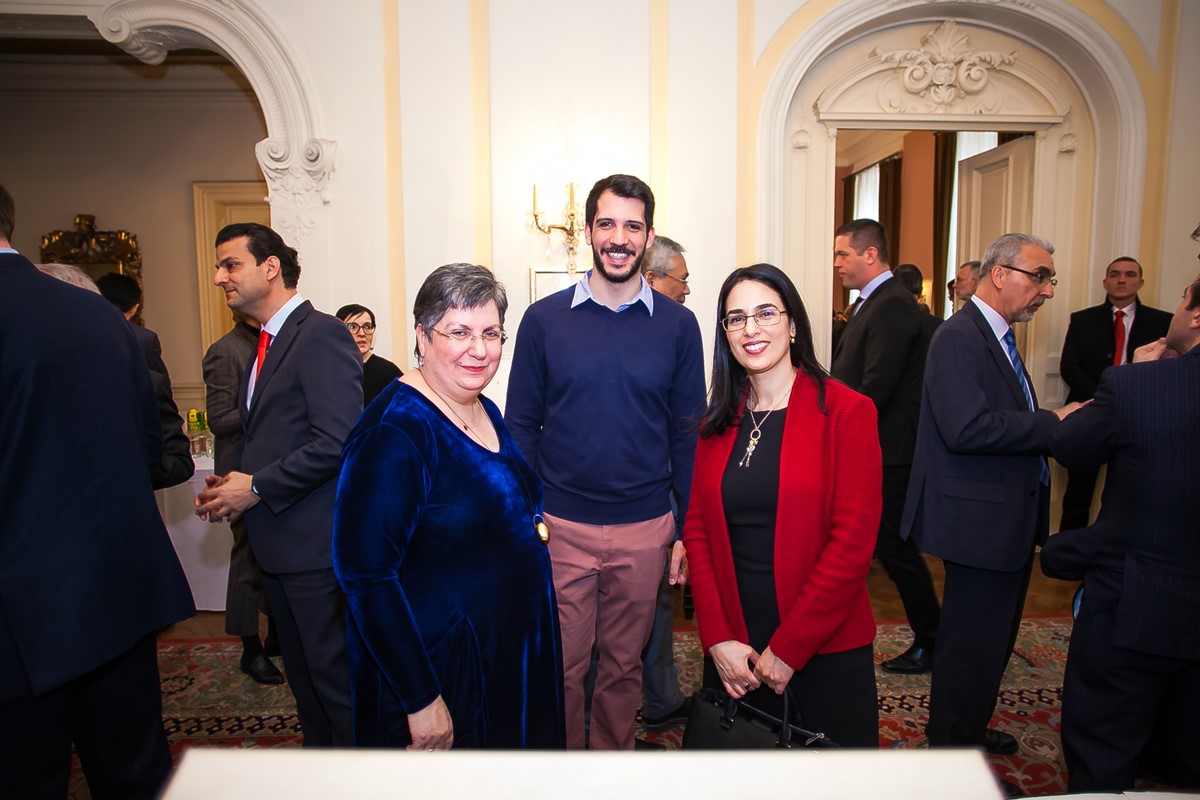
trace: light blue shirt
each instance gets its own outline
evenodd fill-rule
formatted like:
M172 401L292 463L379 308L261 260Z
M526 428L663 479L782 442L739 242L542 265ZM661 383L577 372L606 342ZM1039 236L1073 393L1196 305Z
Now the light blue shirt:
M1004 347L1003 338L1011 326L1000 314L985 302L980 299L977 295L973 295L970 299L981 311L992 330L998 342Z
M864 303L867 301L877 288L885 282L893 277L892 270L885 270L878 275L859 291Z
M640 301L644 303L648 309L650 315L653 316L654 306L653 293L650 286L643 276L639 275L640 290L631 300L623 304L616 309L618 313L632 306ZM573 308L588 300L604 305L595 299L590 287L589 280L594 270L588 270L584 278L576 283L573 298L569 307Z

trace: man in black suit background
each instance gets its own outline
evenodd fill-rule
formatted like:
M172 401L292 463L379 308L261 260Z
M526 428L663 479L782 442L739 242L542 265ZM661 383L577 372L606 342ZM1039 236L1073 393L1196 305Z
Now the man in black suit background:
M142 351L149 370L158 408L163 445L162 459L151 471L152 484L156 490L178 485L190 479L195 472L188 437L183 433L183 421L174 400L169 372L162 357L161 343L155 332L134 321L142 302L142 288L132 276L117 273L106 273L95 282L100 292L127 320Z
M10 246L15 214L11 195L0 185L0 286L9 302L0 318L0 480L4 490L0 532L0 781L5 797L62 799L67 793L73 743L93 797L155 798L171 771L171 758L164 729L156 646L157 630L194 614L191 592L156 506L149 472L161 455L161 433L148 370L129 326L102 297L43 274Z
M1141 304L1137 294L1144 284L1143 268L1135 258L1122 256L1108 264L1102 284L1106 293L1105 303L1072 313L1064 341L1060 362L1060 375L1069 388L1067 402L1082 402L1092 399L1105 368L1127 363L1132 360L1135 349L1164 336L1171 321L1170 313ZM1098 470L1069 470L1059 530L1085 527L1088 523Z
M300 271L297 254L275 231L257 223L242 223L225 226L217 235L215 284L225 291L228 305L261 323L258 350L240 386L238 404L245 432L240 468L220 477L213 475L195 502L201 518L233 521L244 515L254 555L261 568L264 588L277 628L285 669L296 700L306 746L351 746L352 727L345 631L345 600L332 569L331 544L333 502L344 440L362 410L362 358L349 332L338 319L316 310L296 292Z
M244 436L238 399L246 368L257 352L258 327L241 314L234 311L235 326L210 346L201 362L206 390L206 417L214 439L214 475L223 476L240 467ZM243 647L239 668L259 683L278 685L286 680L269 658L272 654L259 638L259 612L267 608L264 602L261 573L251 548L244 519L240 518L230 523L233 540L230 558L225 609L225 633L240 637ZM268 612L268 644L278 644L272 634L274 624Z
M1200 713L1200 628L1194 619L1200 603L1200 493L1196 481L1200 436L1200 274L1184 291L1164 338L1137 349L1131 365L1104 372L1092 403L1057 427L1051 445L1052 455L1070 468L1092 470L1107 462L1108 470L1099 516L1093 526L1058 533L1042 547L1042 570L1051 577L1084 581L1064 676L1062 736L1071 792L1120 792L1132 789L1142 753L1148 750L1169 772L1165 779L1191 789L1200 787L1200 736L1195 722ZM1167 733L1148 748L1156 723Z
M1015 752L1019 747L1013 736L988 727L1004 671L1016 638L1036 546L1048 535L1049 473L1044 455L1057 422L1079 404L1054 411L1039 410L1032 382L1018 354L1012 324L1029 321L1045 301L1053 297L1056 281L1052 245L1039 237L1013 233L1000 237L988 247L982 260L982 277L973 297L935 332L927 358L914 464L901 533L944 561L945 571L941 624L934 662L927 733L931 747L981 747L997 755Z
M930 671L939 622L939 605L928 568L914 541L901 539L898 531L912 466L926 353L934 325L927 322L911 291L890 270L887 236L883 227L875 220L861 219L844 224L835 231L834 264L845 286L861 292L834 351L831 372L835 378L872 399L878 410L879 437L883 455L883 508L875 553L897 587L915 640L906 652L880 665L886 671L913 675Z

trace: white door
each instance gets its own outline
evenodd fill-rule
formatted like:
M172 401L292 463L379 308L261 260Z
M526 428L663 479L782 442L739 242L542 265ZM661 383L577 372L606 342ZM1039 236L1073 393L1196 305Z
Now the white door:
M1034 158L1034 136L1025 136L959 162L957 261L980 260L987 246L1002 234L1010 232L1030 232L1032 221ZM1016 330L1018 347L1028 364L1025 345L1028 334L1025 325ZM1039 374L1029 367L1031 374Z

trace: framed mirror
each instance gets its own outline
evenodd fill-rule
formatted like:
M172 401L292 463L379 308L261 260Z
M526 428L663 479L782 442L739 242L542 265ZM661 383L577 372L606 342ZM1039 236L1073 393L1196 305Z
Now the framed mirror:
M95 227L95 215L79 214L74 217L75 229L70 231L60 230L51 232L41 237L40 260L44 263L64 263L81 267L94 281L110 271L132 276L142 285L142 259L136 235L124 230L98 231Z

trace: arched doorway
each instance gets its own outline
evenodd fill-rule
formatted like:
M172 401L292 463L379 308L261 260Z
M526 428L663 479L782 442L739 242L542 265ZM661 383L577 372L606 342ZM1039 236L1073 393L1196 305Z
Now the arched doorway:
M1060 0L1040 4L1036 14L1019 4L987 4L963 2L878 4L865 0L851 0L799 33L768 85L760 121L758 198L760 251L787 267L806 297L816 298L813 318L827 318L832 282L829 253L833 228L835 145L838 128L898 128L912 130L1036 130L1032 229L1057 245L1056 263L1066 279L1062 290L1029 327L1026 360L1047 405L1062 398L1057 361L1070 309L1084 305L1093 260L1118 251L1137 252L1146 133L1141 93L1128 64L1108 35L1091 20ZM946 52L928 62L954 64L951 74L913 76L911 68L932 50ZM1095 187L1121 185L1121 192L1100 192ZM827 346L828 331L818 330L819 346ZM943 27L948 18L957 22L948 34Z

